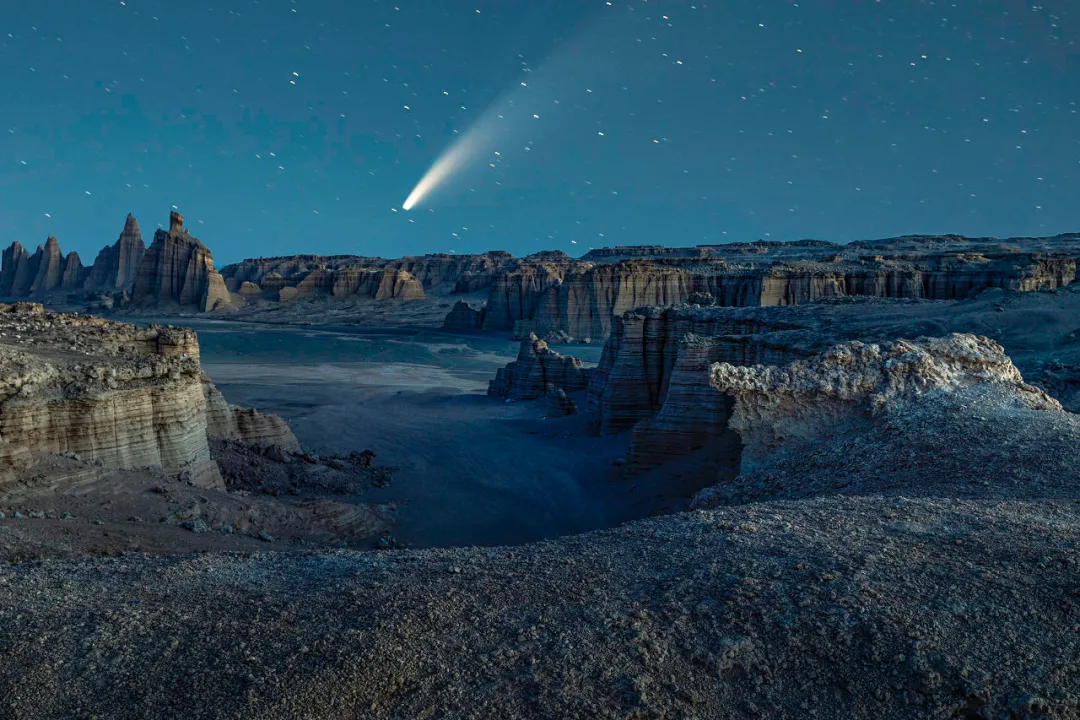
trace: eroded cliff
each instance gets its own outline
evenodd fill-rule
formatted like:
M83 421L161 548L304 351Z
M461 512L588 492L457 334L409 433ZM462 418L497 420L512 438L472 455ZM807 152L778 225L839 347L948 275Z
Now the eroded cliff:
M200 370L197 338L191 329L152 326L148 328L113 323L89 316L46 313L40 304L0 305L0 435L7 456L15 454L14 447L33 453L73 453L107 468L140 468L159 466L172 473L185 472L201 485L221 486L221 476L210 454L209 439L216 437L254 443L275 443L288 450L300 450L295 438L280 418L229 407Z

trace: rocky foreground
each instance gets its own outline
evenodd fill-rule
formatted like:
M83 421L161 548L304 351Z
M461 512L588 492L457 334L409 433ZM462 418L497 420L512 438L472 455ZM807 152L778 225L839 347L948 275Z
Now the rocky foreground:
M1011 718L1076 717L1080 700L1076 588L1080 511L1070 502L835 497L681 514L599 533L519 548L380 553L214 555L182 559L128 558L7 567L0 578L0 684L8 717L312 718L559 717L802 718L806 717Z
M198 339L191 329L158 326L140 327L89 316L49 313L39 304L0 305L0 559L12 560L145 550L162 553L272 546L335 545L372 539L388 531L393 508L352 503L342 496L388 480L388 470L372 466L370 453L323 459L304 452L289 428L279 417L229 405L200 368Z
M603 364L587 378L598 413L616 421L636 413L635 444L652 442L654 464L734 433L739 451L737 477L717 472L691 511L525 547L373 551L318 550L214 528L223 507L278 476L276 488L312 493L313 475L290 476L267 445L245 438L239 410L230 411L234 427L214 418L216 403L193 358L192 335L44 314L40 306L7 310L22 345L4 352L27 367L63 378L94 356L86 386L36 380L11 389L0 410L42 397L63 408L124 394L199 389L206 428L237 428L232 439L204 428L202 437L225 488L203 487L192 503L215 533L193 532L163 509L143 553L88 558L66 528L100 528L82 517L0 519L0 539L12 559L41 558L0 565L0 714L12 717L414 718L435 717L788 718L1080 718L1080 509L1075 455L1080 422L1044 389L1027 383L998 342L972 334L872 341L843 340L815 350L795 321L761 333L683 336L670 359L660 350L634 353L627 328L610 341ZM531 337L512 367L493 382L494 395L550 403L553 389L579 393L586 380L578 364ZM50 463L84 463L49 447L29 453L41 473L15 467L4 492L27 492L46 484L50 500L79 493ZM722 330L762 328L758 310L678 309L682 323ZM337 530L317 523L335 514L270 496L254 518L308 511L308 547L323 545ZM211 535L247 538L230 552L177 556L172 540ZM799 353L756 366L730 350L749 342L776 343L779 332ZM163 497L193 489L188 464L161 468ZM638 366L655 396L607 392ZM144 381L107 368L169 367ZM326 466L313 477L344 467L342 461L296 462L286 468ZM666 316L650 310L620 320L632 324ZM55 527L55 535L30 534L31 523ZM97 336L113 338L112 351L95 351ZM668 413L678 398L698 414ZM117 492L116 475L96 487ZM650 369L667 367L666 383Z

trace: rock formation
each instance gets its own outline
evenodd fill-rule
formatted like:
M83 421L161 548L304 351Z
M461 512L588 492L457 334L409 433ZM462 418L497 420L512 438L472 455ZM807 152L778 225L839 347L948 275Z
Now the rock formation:
M742 467L745 472L779 446L800 443L823 437L853 418L872 416L900 402L935 393L952 392L977 384L990 383L1010 386L1026 407L1061 411L1060 404L1035 387L1027 385L1001 346L990 339L968 334L954 334L946 337L867 344L856 341L839 344L821 355L782 366L738 366L725 363L714 364L710 370L710 383L714 389L733 398L734 404L728 426L740 435L743 445Z
M548 417L561 417L578 414L578 410L577 406L573 399L561 388L555 385L549 384L546 389L546 395L548 403Z
M738 438L727 428L734 401L727 395L717 392L706 383L711 365L721 358L730 356L730 350L723 338L703 338L688 334L679 343L675 362L670 371L662 405L654 416L642 420L634 425L628 460L629 470L637 472L661 465L673 459L704 449L713 450L715 455L738 449ZM716 477L717 471L713 463L699 457L696 461L698 468Z
M158 466L204 485L221 486L221 478L210 454L208 440L215 437L299 449L296 440L280 418L228 406L199 368L197 339L191 330L156 326L148 328L112 323L94 317L46 313L41 305L24 303L0 309L0 458L24 458L26 453L73 453L111 468L134 468Z
M77 290L82 287L86 271L77 252L72 251L65 257L63 265L63 272L61 276L60 287L62 290L69 291Z
M261 290L276 292L279 300L308 299L321 297L326 298L345 299L357 297L379 300L415 300L424 298L424 291L421 283L404 270L367 268L358 266L333 269L319 269L308 272L295 284L275 272L262 276ZM253 282L244 280L241 285L255 286Z
M288 426L279 416L263 413L256 410L229 405L219 391L206 379L203 384L207 421L207 435L212 438L240 441L261 446L276 446L283 451L300 451L300 444Z
M37 273L30 287L30 295L40 295L53 291L60 286L64 273L64 258L56 238L50 236L47 240L44 247L37 250Z
M496 275L513 265L517 260L510 254L499 250L477 255L435 254L394 259L345 255L335 256L301 255L270 258L253 258L222 268L222 274L230 290L236 291L243 282L252 282L264 288L279 291L286 287L296 288L296 294L286 293L290 297L314 295L316 290L329 295L338 278L358 277L365 271L382 271L390 273L390 277L410 278L419 283L420 288L410 287L407 296L401 292L384 296L405 299L421 298L426 290L446 294L456 292L468 293L489 288ZM352 294L375 298L375 292L360 291L333 295Z
M29 285L24 285L26 276L31 273L27 266L31 257L20 243L16 241L3 251L2 262L2 270L0 270L0 297L20 297L25 295ZM36 276L36 267L32 274Z
M588 386L588 373L577 358L562 355L550 349L545 342L532 335L521 343L517 359L497 371L496 378L489 383L488 394L515 400L528 400L545 396L549 385L568 391L582 390Z
M169 230L160 229L156 231L153 242L144 255L137 270L132 296L132 303L145 306L189 306L204 312L228 306L231 300L222 278L214 267L211 252L183 227L183 217L175 211L170 214Z
M467 301L458 300L443 322L443 329L448 331L471 332L477 331L483 328L484 324L485 308L474 309Z
M405 270L386 269L382 270L346 270L334 273L330 293L335 297L358 295L378 300L387 300L392 299L405 300L424 299L424 291L422 283Z
M81 289L85 272L78 254L73 252L64 257L56 238L50 236L44 246L39 246L34 254L30 255L17 241L3 251L3 268L0 272L0 296L17 298L22 297L41 296Z
M87 290L108 293L126 291L130 293L133 290L139 266L146 251L139 226L133 215L129 214L117 242L110 246L106 246L100 251L91 268L85 284Z
M710 358L746 363L787 361L806 353L796 346L782 346L755 336L759 333L781 331L796 327L779 320L765 320L728 311L722 308L678 307L664 309L645 308L623 314L616 322L615 331L605 345L601 360L589 383L589 400L600 434L618 433L658 413L667 398L669 382L681 348L680 341L688 335L711 338Z
M1060 288L1074 282L1080 249L1080 234L1042 238L1017 238L1006 240L952 236L919 236L842 245L822 241L764 242L684 248L662 248L654 246L605 248L591 251L581 260L541 255L523 259L492 280L484 326L493 329L513 329L515 335L562 330L575 337L605 340L613 327L612 317L639 306L667 306L686 302L730 307L785 306L804 304L822 298L862 296L908 299L956 300L993 287L1024 291Z

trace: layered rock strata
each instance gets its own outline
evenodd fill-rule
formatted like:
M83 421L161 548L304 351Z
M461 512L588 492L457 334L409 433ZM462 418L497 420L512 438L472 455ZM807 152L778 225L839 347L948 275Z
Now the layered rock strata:
M0 457L21 458L27 453L73 453L109 468L135 468L159 466L170 472L180 472L197 484L221 487L221 477L210 455L208 438L218 437L299 449L294 436L279 418L228 406L199 367L197 338L192 330L154 326L148 328L112 323L94 317L48 313L39 305L0 306Z
M67 292L81 288L85 274L79 255L73 252L64 257L56 238L50 236L44 246L39 246L32 256L16 241L3 252L3 266L0 272L0 296L16 298L47 295L52 293Z
M418 282L424 291L467 293L489 288L495 276L517 262L511 254L499 250L476 255L435 254L394 259L345 255L333 256L305 255L250 259L222 268L222 274L230 290L236 291L244 281L267 287L266 279L270 277L277 288L295 287L299 296L304 294L302 287L322 284L321 276L368 271L380 271L406 273Z
M490 290L484 327L542 334L562 330L577 338L606 339L613 326L612 317L640 305L664 306L687 302L731 307L786 306L803 304L824 298L861 296L906 299L955 300L992 288L1026 291L1061 288L1075 281L1080 235L1071 234L1045 238L964 238L960 236L917 236L843 245L815 240L788 243L764 242L690 248L618 247L590 251L582 260L540 257L523 259L495 279Z
M145 306L190 306L204 312L229 306L230 297L221 276L214 267L211 252L183 227L183 217L173 210L170 215L169 230L156 230L153 242L144 255L137 270L132 296L133 303Z
M737 449L739 442L727 425L734 404L727 394L718 393L705 382L712 364L731 355L725 338L703 338L688 334L679 342L676 359L669 376L663 404L655 415L634 424L628 459L630 471L640 472L706 448L722 451ZM698 463L703 466L707 460L699 457Z
M599 365L593 373L589 387L589 401L599 433L606 434L621 432L658 413L667 399L670 381L680 353L680 342L686 335L713 339L708 351L712 358L744 363L788 361L807 352L797 346L773 342L762 334L793 329L797 326L775 320L765 320L717 308L679 306L672 308L643 308L623 314L616 322L615 331L605 345Z
M526 400L544 397L550 385L566 391L584 390L588 384L588 372L577 358L562 355L548 347L547 343L532 335L521 343L517 359L497 371L496 378L490 381L488 395L515 400Z

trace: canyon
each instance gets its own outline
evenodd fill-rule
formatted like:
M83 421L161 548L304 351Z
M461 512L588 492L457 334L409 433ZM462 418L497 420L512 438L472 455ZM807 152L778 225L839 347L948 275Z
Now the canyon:
M21 297L91 306L111 319L24 302L0 306L0 640L0 689L18 716L168 714L182 704L192 717L458 717L462 706L489 717L1072 717L1080 703L1074 670L1079 517L1074 449L1080 436L1080 285L1074 283L1080 235L1004 239L920 235L839 245L819 240L680 247L602 247L577 260L559 252L376 258L308 255L251 259L219 269L176 212L145 249L134 217L89 270L50 241L33 256L17 244L5 251L0 288ZM191 329L159 322L184 314Z

